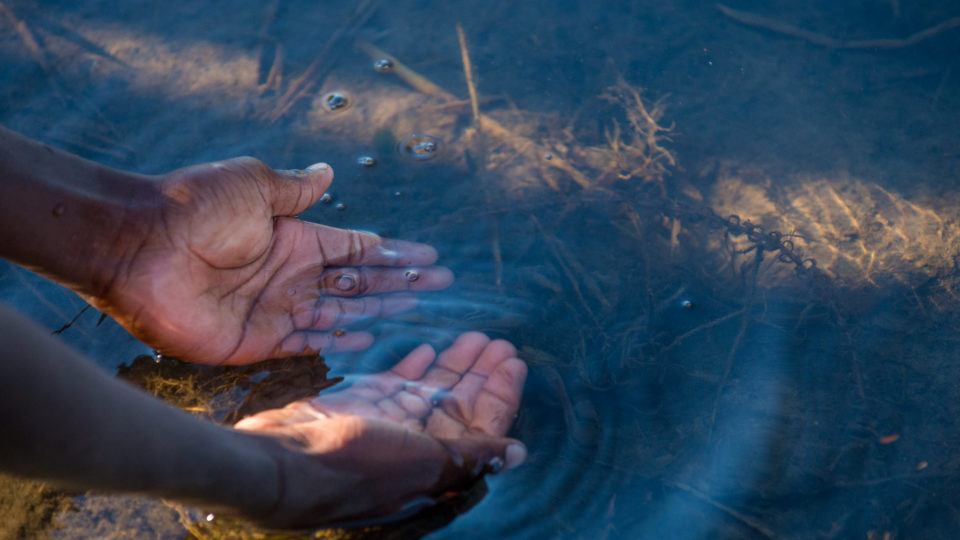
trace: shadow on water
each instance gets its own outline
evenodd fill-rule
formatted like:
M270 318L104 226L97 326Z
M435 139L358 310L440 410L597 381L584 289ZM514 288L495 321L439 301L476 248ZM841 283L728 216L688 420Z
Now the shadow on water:
M136 13L91 0L63 6L9 3L40 38L44 67L7 26L0 27L0 122L109 164L154 173L195 162L249 153L283 169L325 159L338 171L330 201L307 210L306 219L434 244L459 278L451 290L424 296L418 311L371 326L380 338L371 352L327 358L336 376L381 370L423 340L442 346L463 330L478 330L515 341L530 369L522 411L512 434L529 444L527 465L487 481L489 494L475 493L431 525L434 537L532 538L951 537L960 524L956 505L960 400L957 378L957 198L960 32L947 31L904 49L839 51L735 19L700 3L496 3L482 14L465 2L324 8L291 1L238 9L138 4ZM892 2L774 6L746 1L732 7L853 39L909 34L960 14L942 6ZM123 497L77 497L74 508L33 512L8 504L17 520L69 538L117 530L182 537L181 516L158 503ZM1 298L55 329L69 322L83 302L21 269L6 265L0 276ZM92 311L81 316L62 336L110 370L145 352L144 347ZM461 20L470 42L483 120L477 133L454 27ZM277 119L270 116L320 52L327 52L308 93ZM352 45L360 39L396 56L391 69L374 68L374 60ZM132 368L176 382L199 379L142 360ZM280 386L315 392L328 383L324 377L286 378ZM217 391L241 399L250 389L223 372ZM438 141L435 158L420 160L409 153L428 134ZM330 107L325 97L336 90L348 98L349 107ZM640 110L671 130L651 132ZM328 49L332 27L350 33ZM209 395L195 394L189 407L208 407ZM222 21L208 34L197 29L213 16ZM51 496L38 489L37 508ZM400 65L422 78L400 76Z

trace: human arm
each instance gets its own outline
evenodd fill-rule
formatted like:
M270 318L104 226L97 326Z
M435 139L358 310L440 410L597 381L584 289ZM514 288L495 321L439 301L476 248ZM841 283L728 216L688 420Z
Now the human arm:
M0 465L5 471L66 486L112 492L134 492L193 503L210 510L240 514L266 525L285 527L329 524L388 515L419 498L431 497L475 479L495 457L511 467L524 458L506 447L520 443L504 437L518 406L525 370L511 346L469 333L436 361L429 347L418 348L390 372L364 378L343 391L256 415L242 422L243 431L221 427L185 414L111 377L19 315L0 306L0 420L5 431L0 439ZM388 416L376 405L384 400L403 403L399 388L428 392L446 391L449 399L400 418ZM444 365L465 372L454 377Z
M155 177L114 170L54 149L0 128L0 254L69 286L161 353L206 364L242 364L273 357L366 348L374 338L366 332L343 332L343 327L364 318L389 316L411 308L416 301L412 293L444 288L453 281L449 270L434 265L437 255L433 248L421 244L383 239L370 233L332 228L295 218L321 196L333 180L333 171L322 163L302 171L276 171L249 157L188 167ZM418 279L409 279L407 270L413 270Z

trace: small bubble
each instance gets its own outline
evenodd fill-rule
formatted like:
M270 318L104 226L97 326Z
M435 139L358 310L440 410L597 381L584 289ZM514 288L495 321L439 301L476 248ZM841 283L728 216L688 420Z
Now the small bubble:
M407 281L411 283L415 282L420 279L420 275L418 271L410 269L404 272L404 277Z
M547 153L544 155L544 159L548 161L553 160L554 156L552 153Z
M359 166L367 168L375 166L377 162L375 158L371 156L359 156L356 161Z
M400 191L396 191L392 194L396 197L400 197L402 194L402 192Z
M333 335L336 337L343 337L345 334L346 336L346 331L342 329L338 329L334 331Z
M344 94L340 92L331 92L323 97L325 107L330 111L334 111L347 108L350 104L349 98Z
M346 209L346 205L344 203L340 202L341 203L337 203L335 206L336 209L341 211Z
M66 208L64 204L62 203L58 203L53 207L52 211L52 215L55 217L60 217L65 212Z
M205 520L208 522L210 522L214 521L215 517L216 516L212 513L210 513L205 516Z
M152 354L154 362L156 363L160 363L162 361L163 357L161 353L157 350L154 350Z
M332 195L328 193L324 193L319 199L321 203L327 204L332 203L333 199Z
M680 303L680 307L685 310L692 310L695 306L695 305L692 300L688 299L683 299Z
M386 58L382 58L375 61L373 65L374 70L378 72L383 73L393 71L394 67L394 64L392 60Z
M336 278L335 283L336 288L342 291L349 291L353 289L357 286L357 278L352 274L342 274Z
M439 149L439 140L431 135L419 134L413 134L406 138L401 144L400 148L401 152L410 156L418 160L428 160L434 157Z

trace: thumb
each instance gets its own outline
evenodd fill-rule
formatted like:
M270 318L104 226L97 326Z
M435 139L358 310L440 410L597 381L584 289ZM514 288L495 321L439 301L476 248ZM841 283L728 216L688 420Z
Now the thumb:
M313 204L324 194L331 184L334 176L332 167L325 163L317 163L301 170L277 170L270 178L268 185L268 197L274 216L294 216L304 211Z
M527 451L523 443L515 439L468 434L458 439L438 439L446 449L450 458L438 483L437 489L451 489L467 485L486 474L494 474L517 467L526 460Z

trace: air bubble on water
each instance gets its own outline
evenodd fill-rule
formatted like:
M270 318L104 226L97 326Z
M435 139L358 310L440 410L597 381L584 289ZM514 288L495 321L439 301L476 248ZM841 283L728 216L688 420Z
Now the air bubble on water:
M154 350L152 353L152 357L154 362L156 363L160 363L161 362L163 358L162 354L158 350Z
M215 517L216 516L212 513L210 513L205 516L205 520L208 522L210 522L214 521Z
M404 272L404 278L409 282L415 282L419 280L420 276L419 272L411 269Z
M412 134L402 141L399 148L402 153L410 156L418 160L428 160L435 157L439 149L440 143L439 139L430 135L422 134Z
M335 111L345 109L350 105L350 101L346 94L338 91L327 93L323 98L323 104L328 111Z
M319 199L321 203L327 204L332 203L333 199L332 195L328 193L324 193Z
M335 207L337 210L341 210L341 211L346 209L346 205L345 204L341 202L336 204Z
M342 274L336 278L335 283L336 288L342 291L349 291L355 288L357 284L357 278L352 274Z
M695 305L692 300L688 299L684 299L680 301L680 307L685 310L692 310L695 306Z
M377 162L375 158L371 156L359 156L356 161L359 166L367 168L375 166Z
M383 73L393 71L394 68L394 64L392 60L385 58L377 59L373 64L374 70L378 72Z

